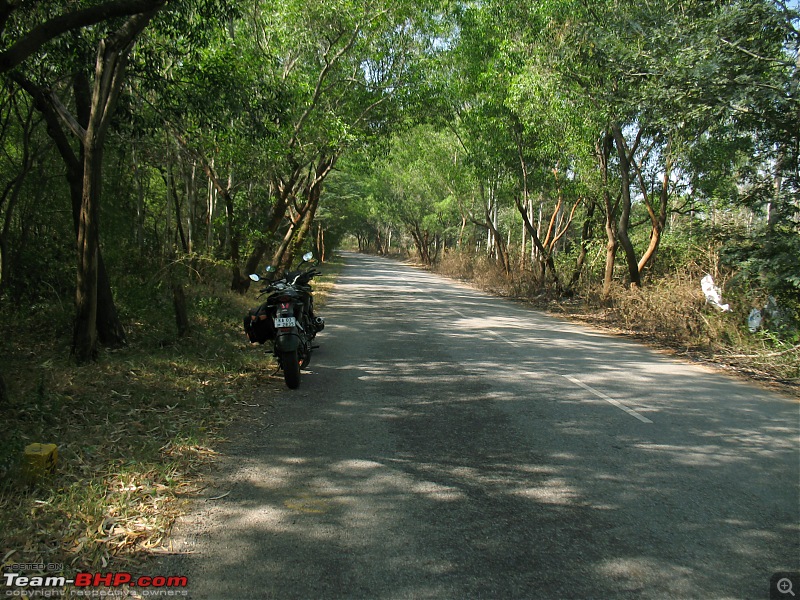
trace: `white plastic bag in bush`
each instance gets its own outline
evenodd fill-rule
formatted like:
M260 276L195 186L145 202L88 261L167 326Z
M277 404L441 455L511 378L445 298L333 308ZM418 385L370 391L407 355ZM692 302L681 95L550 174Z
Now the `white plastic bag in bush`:
M718 308L724 312L731 311L729 304L723 304L719 288L715 286L711 275L707 274L701 281L701 286L706 298L707 302Z

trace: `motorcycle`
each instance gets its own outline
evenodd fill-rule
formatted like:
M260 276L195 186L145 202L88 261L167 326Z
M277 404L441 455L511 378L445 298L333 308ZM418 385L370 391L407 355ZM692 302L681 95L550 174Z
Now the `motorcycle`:
M319 347L312 344L316 334L324 329L324 319L314 315L312 290L310 282L313 277L321 273L316 268L318 263L310 252L303 255L302 260L294 270L286 271L280 279L273 279L277 276L273 267L265 268L266 278L250 273L249 278L255 282L265 282L265 286L259 291L258 299L267 296L263 303L250 311L244 320L244 329L250 341L263 344L269 340L272 344L272 353L277 358L279 369L283 370L285 383L291 389L298 388L300 381L300 371L309 364L312 350Z

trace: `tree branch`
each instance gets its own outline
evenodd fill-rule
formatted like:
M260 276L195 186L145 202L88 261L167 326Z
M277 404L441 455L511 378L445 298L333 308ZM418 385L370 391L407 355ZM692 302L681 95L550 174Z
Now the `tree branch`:
M49 95L51 105L71 131L75 134L82 143L84 143L86 136L86 131L77 120L63 104L57 94L52 90Z
M753 52L741 46L737 43L729 41L724 38L720 38L720 41L729 46L751 57L762 61L774 63L781 66L790 67L795 64L791 61L787 61L760 55Z
M165 4L168 0L117 0L110 2L57 16L35 27L7 49L0 53L0 73L7 72L24 61L51 40L68 31L93 25L113 18L132 15L156 10ZM13 5L10 9L6 8L9 12L13 11Z

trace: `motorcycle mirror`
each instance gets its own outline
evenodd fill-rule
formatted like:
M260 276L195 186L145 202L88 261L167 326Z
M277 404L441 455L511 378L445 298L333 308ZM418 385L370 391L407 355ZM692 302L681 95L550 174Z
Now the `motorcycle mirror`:
M303 261L306 262L310 261L313 257L313 253L312 252L308 252L302 256Z
M260 280L261 278L256 274L250 274L249 277L249 279L255 282L261 281Z
M268 273L271 273L275 271L275 267L269 265L265 267L265 271Z

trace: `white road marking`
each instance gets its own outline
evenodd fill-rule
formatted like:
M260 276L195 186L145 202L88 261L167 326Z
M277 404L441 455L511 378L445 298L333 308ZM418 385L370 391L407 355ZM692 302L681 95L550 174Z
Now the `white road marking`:
M619 401L580 381L569 375L561 375L565 378L576 385L590 392L596 396L602 399L625 412L644 423L653 423L653 421L643 416L636 411L626 406Z

